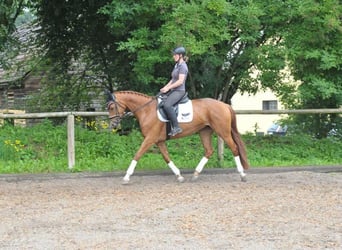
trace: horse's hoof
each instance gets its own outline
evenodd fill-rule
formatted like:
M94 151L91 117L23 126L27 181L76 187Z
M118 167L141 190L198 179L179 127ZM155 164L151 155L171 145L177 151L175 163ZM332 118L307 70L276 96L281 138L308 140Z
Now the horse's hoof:
M200 175L193 175L191 179L191 181L195 182L196 181L198 180L199 176Z
M183 183L185 179L184 178L183 176L178 176L177 179L179 183Z
M247 182L247 179L245 175L243 176L241 176L241 181L243 182Z
M129 178L128 180L124 178L123 179L121 183L123 185L128 185L129 183Z

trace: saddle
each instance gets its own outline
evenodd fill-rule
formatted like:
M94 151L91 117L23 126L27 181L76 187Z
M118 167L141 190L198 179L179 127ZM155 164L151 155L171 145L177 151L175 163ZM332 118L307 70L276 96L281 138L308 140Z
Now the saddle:
M189 99L187 91L185 94L173 107L177 116L177 119L179 123L186 122L191 122L193 118L193 116L192 101ZM157 113L159 120L163 122L167 122L169 121L163 107L164 102L167 97L166 95L159 95L157 98L158 102L157 109Z

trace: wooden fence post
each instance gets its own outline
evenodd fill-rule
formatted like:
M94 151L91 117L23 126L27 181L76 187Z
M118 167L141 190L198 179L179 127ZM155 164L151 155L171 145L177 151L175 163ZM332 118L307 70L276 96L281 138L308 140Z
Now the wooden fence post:
M75 145L74 140L75 136L74 129L74 119L75 121L74 115L70 114L67 117L67 126L68 144L68 165L69 169L72 169L74 167L75 163Z
M219 166L222 167L223 167L224 155L224 142L222 138L218 136L217 137L217 150L218 154Z
M6 125L10 125L14 126L15 125L14 118L6 118L8 119L4 119L4 124ZM8 112L3 113L6 114L13 114L15 113Z

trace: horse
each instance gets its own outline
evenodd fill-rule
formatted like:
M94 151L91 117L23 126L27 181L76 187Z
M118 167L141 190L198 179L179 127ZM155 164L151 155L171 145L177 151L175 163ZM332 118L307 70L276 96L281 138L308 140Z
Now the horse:
M212 135L214 132L223 139L230 149L234 157L237 169L243 182L247 181L245 171L249 168L245 146L238 131L236 121L236 115L231 106L223 102L210 98L195 99L191 100L193 108L193 118L191 122L184 123L180 123L183 132L173 137L169 137L167 133L167 123L162 121L158 117L157 112L158 102L156 96L150 96L134 91L115 91L112 93L107 90L107 108L110 121L110 127L115 129L119 127L120 123L123 118L133 114L138 121L144 139L129 166L123 179L123 184L128 184L138 162L145 152L154 144L159 148L163 158L176 177L179 182L183 182L184 178L179 170L170 158L166 144L167 140L180 138L194 134L199 133L204 150L204 155L196 167L191 180L197 180L204 167L214 152L212 144Z

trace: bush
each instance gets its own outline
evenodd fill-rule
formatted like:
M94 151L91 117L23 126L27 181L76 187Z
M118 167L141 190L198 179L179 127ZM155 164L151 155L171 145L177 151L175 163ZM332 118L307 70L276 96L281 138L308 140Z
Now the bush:
M0 173L33 173L64 172L68 171L67 152L67 133L66 124L55 125L50 121L46 120L40 124L30 127L22 127L4 126L0 127ZM262 136L244 135L243 139L246 145L250 163L252 167L266 166L291 166L314 165L335 165L342 163L342 140L327 138L318 140L307 135L295 134L281 137L275 136ZM144 138L136 128L128 135L122 135L117 131L110 131L100 122L93 124L99 129L90 129L79 119L76 123L75 132L76 165L72 171L111 171L126 170ZM204 152L198 134L183 139L167 141L170 155L172 159L179 168L194 169L202 157ZM137 169L168 169L157 147L153 146L140 160ZM236 167L231 152L225 146L223 167ZM206 167L220 167L215 153L208 163ZM217 141L215 136L212 142L216 150Z

